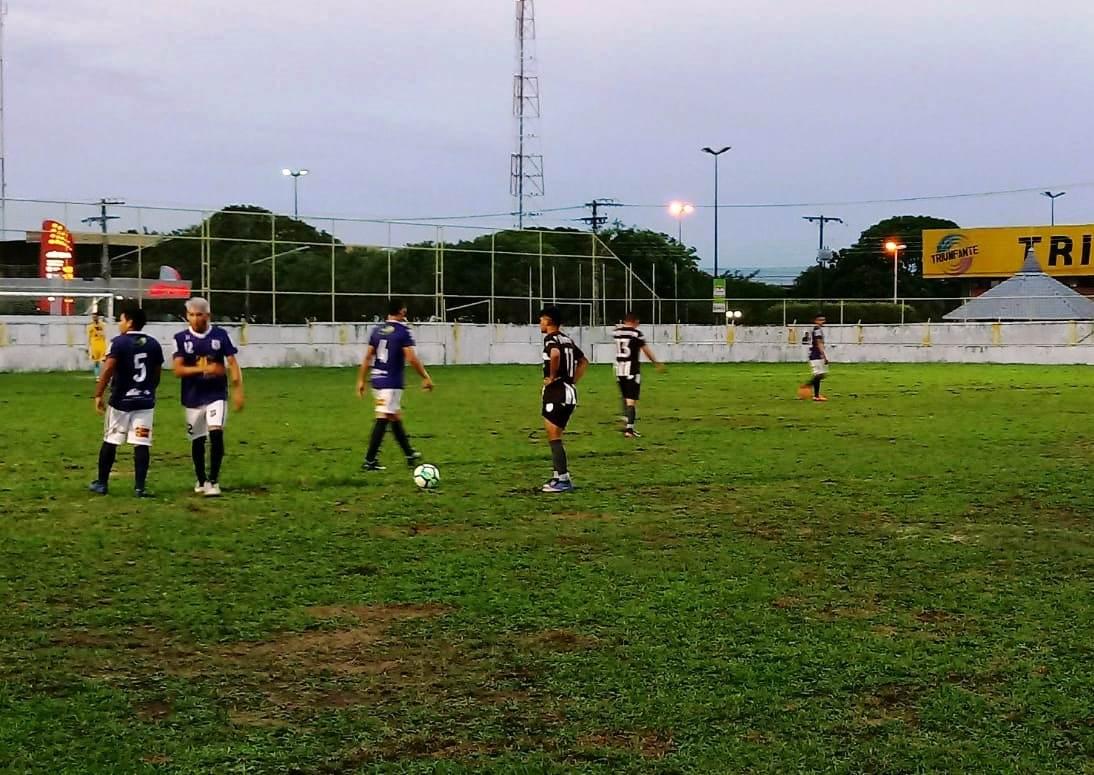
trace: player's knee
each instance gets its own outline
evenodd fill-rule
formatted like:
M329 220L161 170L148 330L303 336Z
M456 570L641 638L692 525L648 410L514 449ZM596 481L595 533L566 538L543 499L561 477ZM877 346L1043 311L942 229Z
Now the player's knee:
M223 430L223 426L210 426L208 429L210 433L221 433Z

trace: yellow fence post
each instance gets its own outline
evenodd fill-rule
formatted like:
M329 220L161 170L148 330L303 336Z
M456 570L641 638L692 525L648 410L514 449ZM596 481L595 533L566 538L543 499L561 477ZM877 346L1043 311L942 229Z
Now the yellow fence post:
M241 326L239 336L240 344L244 346L248 344L249 339L248 332L249 328L248 324L245 320Z
M343 324L344 325L339 326L339 342L342 346L348 344L349 340L349 331L347 325Z
M1003 342L1003 329L1000 321L992 324L992 346L1000 346Z
M0 321L0 346L8 346L10 343L7 324Z
M798 340L797 331L795 326L792 325L788 327L788 343L792 345L797 344Z
M931 322L929 318L926 323L925 334L922 341L922 345L928 347L932 346L931 331Z
M735 323L731 323L727 326L726 337L726 343L730 345L735 344L736 334L736 328Z
M1076 321L1069 321L1068 338L1068 344L1073 346L1078 344L1078 330Z
M860 320L856 325L856 342L860 345L864 343L864 330Z

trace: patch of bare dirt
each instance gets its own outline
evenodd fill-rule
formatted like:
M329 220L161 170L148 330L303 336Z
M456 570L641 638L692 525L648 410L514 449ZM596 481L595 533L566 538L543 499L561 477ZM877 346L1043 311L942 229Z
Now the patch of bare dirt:
M600 732L580 737L577 741L579 747L589 749L604 749L625 750L638 753L648 759L661 760L675 749L675 744L671 734L652 730L641 730L636 732L613 731Z

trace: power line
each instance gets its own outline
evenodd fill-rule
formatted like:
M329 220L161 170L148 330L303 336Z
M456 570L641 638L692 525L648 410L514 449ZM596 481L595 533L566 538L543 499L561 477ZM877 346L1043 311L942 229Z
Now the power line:
M851 206L879 204L890 204L925 201L948 200L966 198L979 198L1026 193L1037 193L1049 188L1077 188L1094 186L1094 182L1079 182L1081 183L1061 184L1046 187L1041 185L1021 188L976 192L860 200L791 202L743 203L718 204L719 209L752 209L775 208L820 207ZM618 206L630 208L665 208L667 203L654 204L620 203ZM700 208L713 209L713 205L695 205Z

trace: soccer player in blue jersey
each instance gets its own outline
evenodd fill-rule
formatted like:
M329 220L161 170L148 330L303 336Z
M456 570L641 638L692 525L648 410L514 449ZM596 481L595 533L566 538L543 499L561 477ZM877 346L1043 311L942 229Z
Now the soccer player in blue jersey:
M135 479L135 496L150 497L145 487L150 464L155 400L164 358L160 342L144 334L145 314L140 307L128 307L121 314L119 324L120 335L113 339L95 388L94 399L96 412L105 416L104 438L99 454L98 477L89 487L92 492L107 495L110 473L116 458L118 446L127 441L134 447ZM104 406L104 394L108 384L110 388L109 406Z
M227 418L227 403L229 396L229 374L232 387L233 409L241 412L244 407L242 372L236 358L237 350L226 330L210 323L210 305L206 299L195 297L187 301L186 309L189 328L175 335L174 372L181 380L181 400L185 413L196 479L194 492L210 497L221 496L219 479L224 453L224 429ZM207 476L205 462L206 436L210 442L210 464Z
M376 458L389 425L410 466L414 467L422 456L413 449L402 423L401 400L404 389L404 369L406 364L411 365L421 378L423 391L433 390L433 382L417 355L413 335L406 321L407 308L401 300L393 299L389 304L387 320L374 328L370 335L369 344L360 366L356 389L359 398L364 398L370 377L375 406L376 417L363 466L364 470L384 470Z

